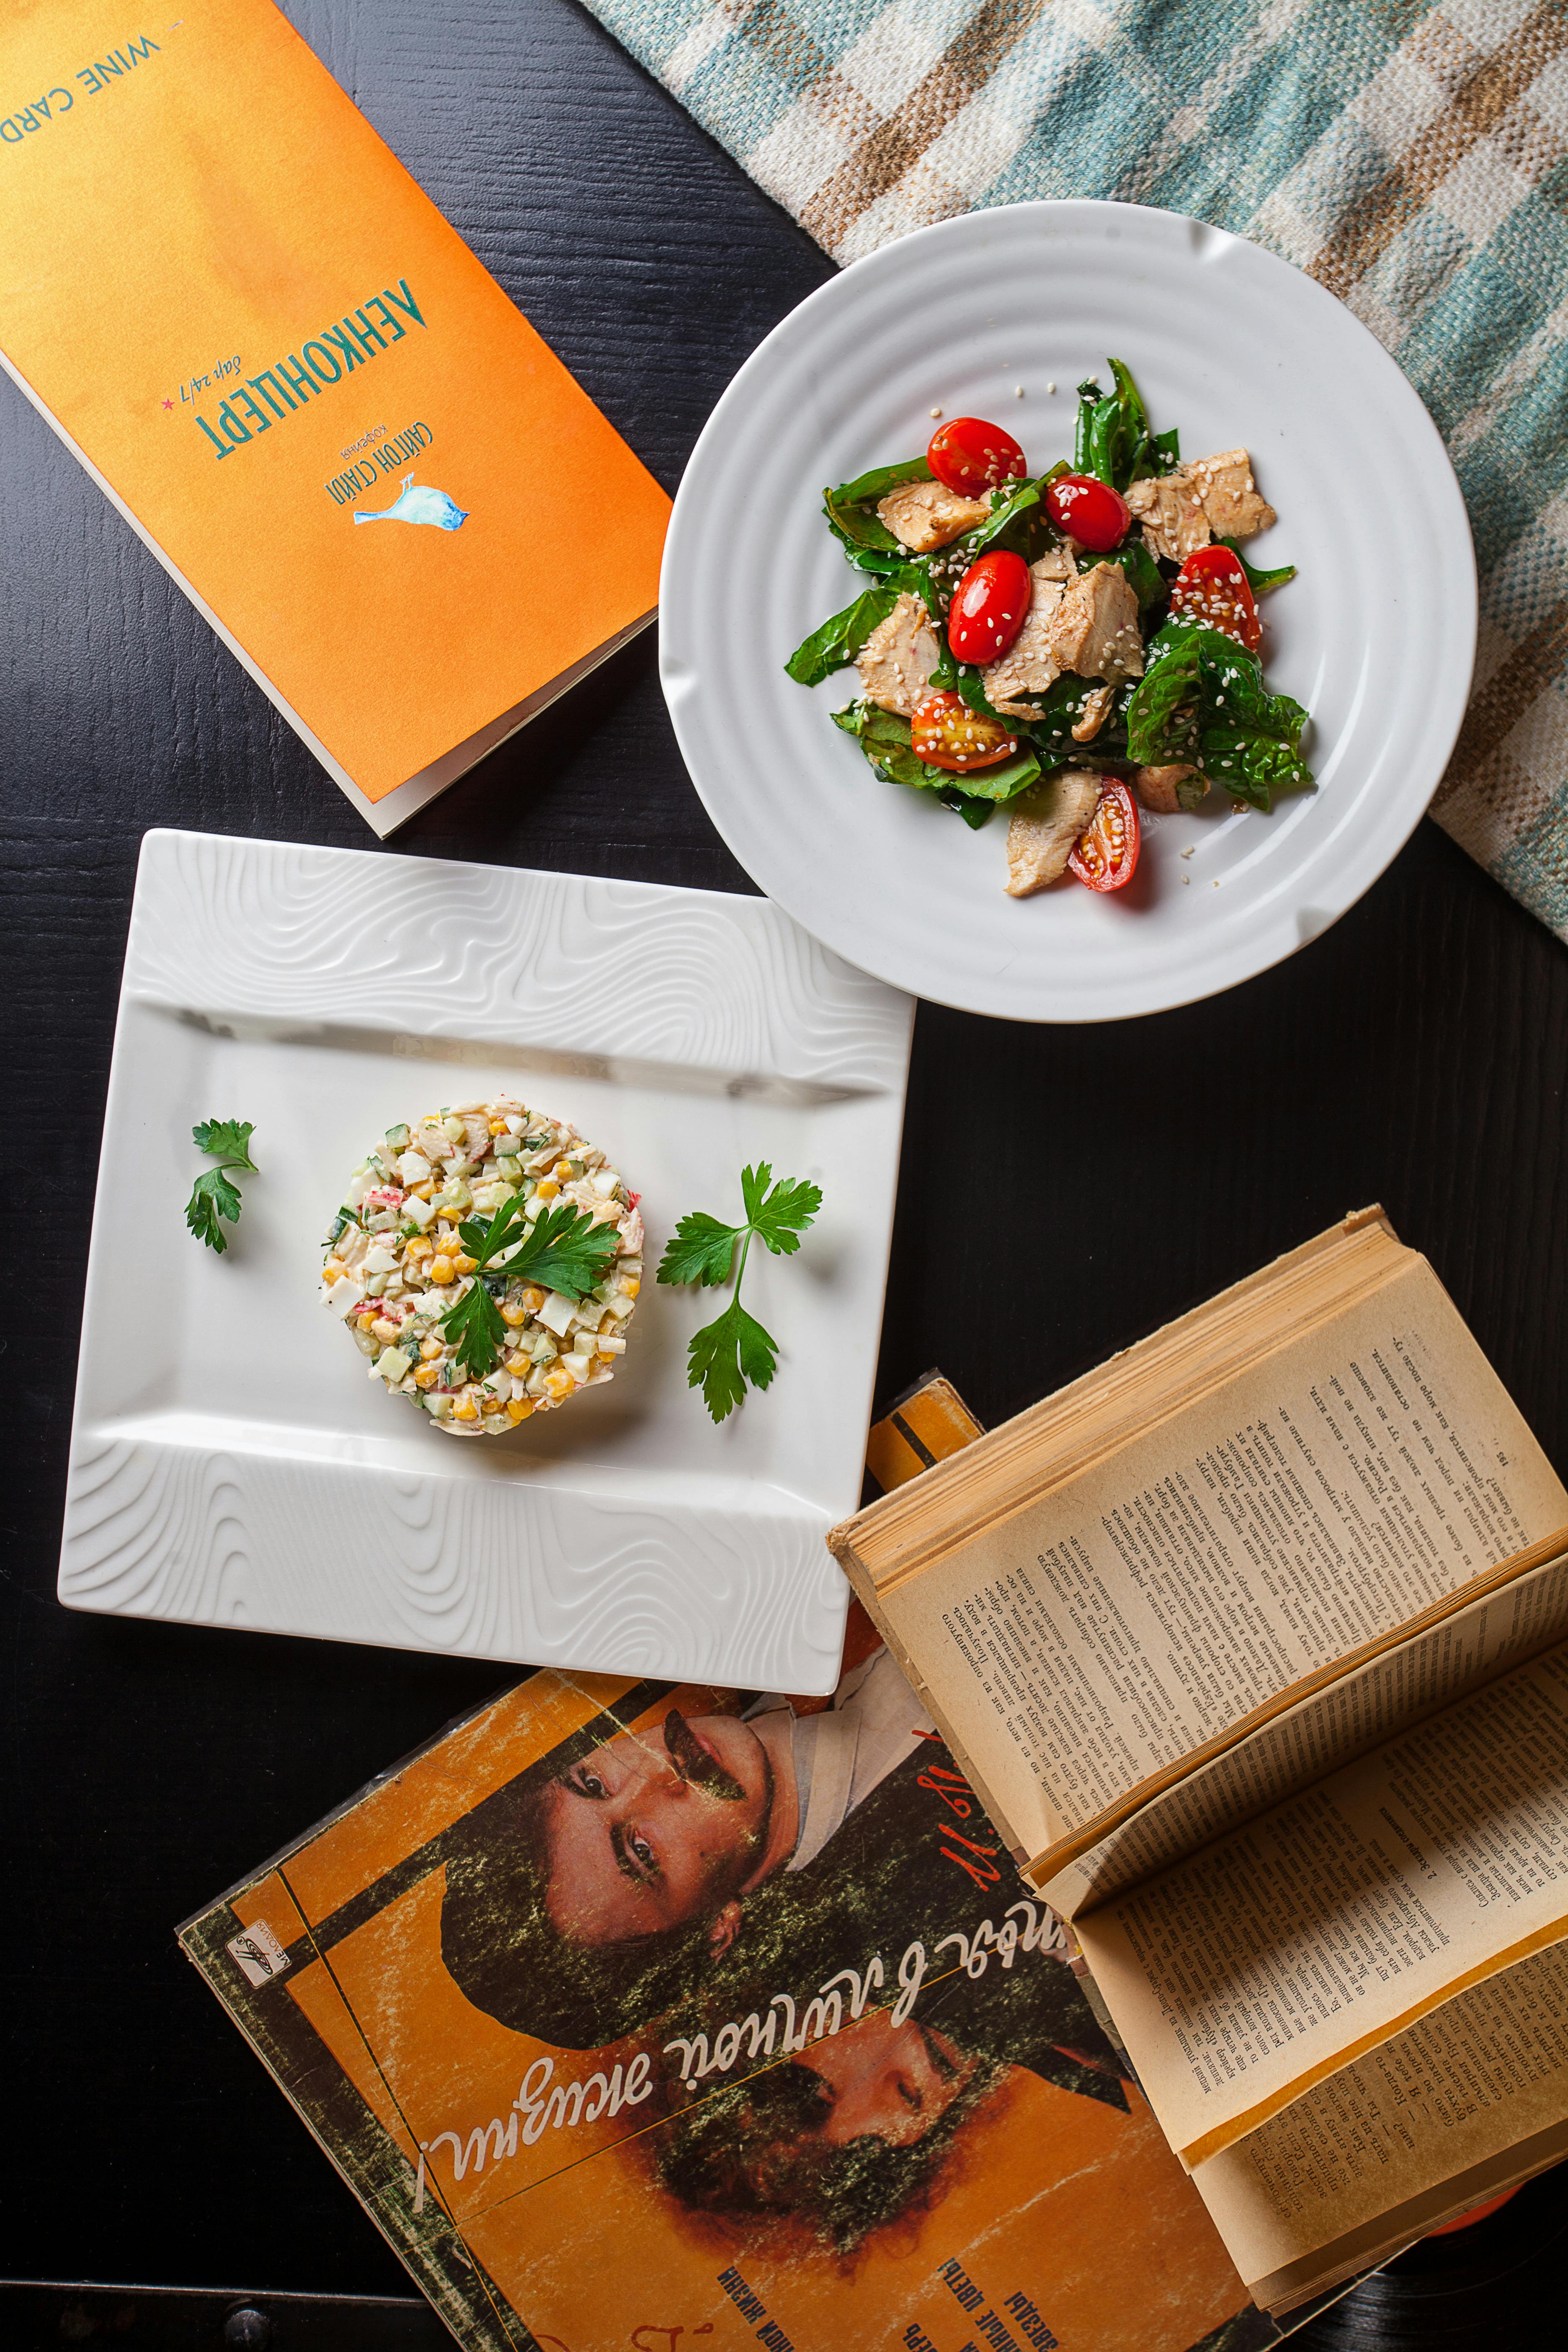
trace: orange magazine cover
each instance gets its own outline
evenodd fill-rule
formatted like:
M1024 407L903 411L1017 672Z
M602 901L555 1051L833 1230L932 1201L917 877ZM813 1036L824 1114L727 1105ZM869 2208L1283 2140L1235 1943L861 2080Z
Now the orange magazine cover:
M184 0L183 15L133 19L107 0L10 0L0 19L0 360L375 828L385 835L653 615L669 500L269 0ZM562 550L572 550L570 593L561 593Z
M831 1703L541 1673L453 1727L182 1929L182 1944L462 2344L563 2352L683 2352L756 2342L783 2352L1257 2352L1282 2331L1251 2306L1200 2200L1084 1995L1067 1930L1018 1881L1002 1845L910 1687L858 1611Z

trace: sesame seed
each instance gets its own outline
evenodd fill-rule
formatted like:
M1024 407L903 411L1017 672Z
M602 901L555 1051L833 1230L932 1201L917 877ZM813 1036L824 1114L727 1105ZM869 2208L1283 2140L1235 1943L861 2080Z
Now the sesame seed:
M1049 381L1047 385L1047 394L1054 394L1057 390L1057 385L1055 381Z
M933 419L940 419L942 414L941 406L932 406L929 411L930 416Z

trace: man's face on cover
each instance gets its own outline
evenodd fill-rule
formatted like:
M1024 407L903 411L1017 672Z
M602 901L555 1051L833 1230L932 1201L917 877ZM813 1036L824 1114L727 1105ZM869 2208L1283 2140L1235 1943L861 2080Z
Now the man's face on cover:
M924 2137L962 2092L974 2065L946 2035L910 2020L895 2029L884 2016L873 2015L816 2044L792 2061L816 2076L821 2085L816 2126L827 2146L843 2147L860 2137L876 2137L894 2146L910 2146Z
M717 1715L688 1720L672 1709L660 1727L616 1735L546 1786L543 1806L548 1916L559 1933L582 1945L597 1946L655 1934L712 1916L744 1887L766 1842L773 1785L767 1755L752 1729L737 1718Z

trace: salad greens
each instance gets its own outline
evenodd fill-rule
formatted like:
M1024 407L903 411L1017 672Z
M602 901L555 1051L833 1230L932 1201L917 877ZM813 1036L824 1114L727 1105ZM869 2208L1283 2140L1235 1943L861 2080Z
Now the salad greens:
M770 1163L744 1168L741 1181L745 1218L740 1224L726 1224L704 1211L681 1217L663 1254L656 1276L659 1284L715 1286L729 1280L738 1242L742 1247L731 1303L716 1319L695 1332L689 1345L689 1386L700 1387L711 1419L718 1424L742 1402L747 1383L763 1390L771 1384L777 1364L776 1341L741 1305L739 1295L751 1243L757 1238L772 1255L789 1255L799 1250L801 1233L812 1223L822 1203L821 1189L807 1181L781 1179L774 1184Z
M1163 542L1130 521L1121 542L1102 553L1068 540L1047 500L1052 484L1069 472L1104 485L1122 499L1133 485L1168 477L1182 465L1177 430L1154 430L1129 367L1111 357L1109 390L1094 378L1080 383L1072 467L1061 458L1040 474L967 494L987 504L987 518L929 554L903 546L877 511L879 502L901 487L939 479L927 455L880 466L823 493L826 520L865 583L852 601L807 636L784 665L792 679L815 687L854 662L907 593L924 604L936 650L926 674L929 694L955 694L978 720L1006 730L1017 748L994 763L954 770L931 764L915 751L910 719L863 696L831 714L880 778L931 793L976 828L1049 771L1071 762L1100 772L1185 765L1202 772L1174 784L1182 805L1194 805L1212 784L1267 813L1277 792L1313 786L1300 748L1306 711L1266 684L1258 653L1207 619L1216 607L1187 595L1188 572L1153 551ZM1063 669L1042 693L1011 685L1005 712L992 707L984 667L956 659L949 645L948 613L961 581L980 555L1000 550L1031 564L1069 545L1068 580L1102 564L1121 572L1136 599L1145 674L1105 688L1103 677ZM1247 584L1230 572L1240 606L1293 580L1296 567L1256 568L1233 539L1215 539L1200 555L1227 550Z
M231 1177L238 1172L258 1172L248 1152L254 1122L208 1119L193 1127L193 1139L198 1150L219 1162L197 1177L184 1212L190 1233L220 1255L228 1247L218 1220L237 1223L242 1206L241 1196Z
M1268 691L1257 656L1220 631L1169 619L1147 648L1145 675L1131 695L1127 712L1128 756L1142 765L1186 763L1199 768L1233 795L1268 812L1273 789L1313 781L1299 754L1300 735L1308 713L1293 698Z

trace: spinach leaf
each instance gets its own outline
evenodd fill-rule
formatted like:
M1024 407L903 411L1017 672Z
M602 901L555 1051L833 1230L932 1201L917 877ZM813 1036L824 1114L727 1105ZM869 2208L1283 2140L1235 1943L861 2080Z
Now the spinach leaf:
M850 605L830 618L799 646L784 666L788 676L805 686L815 686L855 660L872 631L893 612L900 592L896 584L865 590Z
M825 512L831 529L851 549L868 549L892 553L903 559L900 543L874 511L876 501L907 482L931 479L929 461L923 457L873 469L824 493Z
M960 815L972 829L978 830L989 823L995 813L995 803L975 798L955 788L940 790L936 795L942 804Z
M932 474L928 459L923 455L917 458L871 469L849 482L825 493L827 498L838 503L852 504L874 502L907 482L932 479Z
M1248 562L1237 542L1232 540L1221 539L1218 543L1233 554L1240 564L1255 596L1288 583L1297 575L1297 567L1291 564L1270 569L1256 568Z
M1175 469L1181 464L1178 428L1173 427L1164 432L1151 436L1150 454L1152 473L1157 476L1166 474Z
M1009 801L1039 778L1043 769L1037 754L1025 743L1014 759L991 768L969 772L960 780L963 794L997 804ZM945 774L943 780L950 783L960 781Z
M992 512L988 520L965 539L965 551L973 556L1000 543L1010 527L1040 504L1041 482L1025 479L1005 494L998 490L992 491Z
M1005 725L1011 726L1012 722L1007 716L994 709L984 692L982 668L973 666L955 664L954 688L968 707L980 715L997 719Z
M831 530L851 551L865 549L887 551L900 561L907 561L907 553L872 509L841 499L837 493L829 489L824 493L824 511Z
M1111 357L1108 362L1114 385L1110 394L1102 393L1097 378L1079 384L1079 405L1075 443L1075 462L1078 472L1091 475L1123 492L1133 480L1168 467L1157 463L1144 404L1125 362ZM1162 436L1162 445L1172 436Z
M1128 713L1129 757L1141 764L1192 763L1229 793L1268 812L1275 791L1285 786L1311 786L1315 780L1300 755L1300 736L1308 714L1293 698L1268 690L1258 658L1223 633L1182 621L1169 621L1150 646L1145 677L1132 696Z

